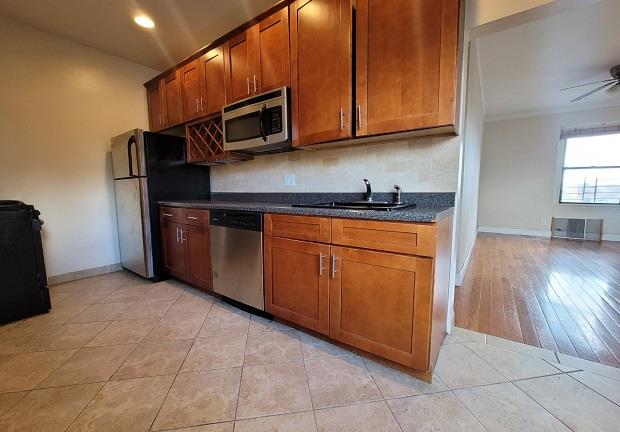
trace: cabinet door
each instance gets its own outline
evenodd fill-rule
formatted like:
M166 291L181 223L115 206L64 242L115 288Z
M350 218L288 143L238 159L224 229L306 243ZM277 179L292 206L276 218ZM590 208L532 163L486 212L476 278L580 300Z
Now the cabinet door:
M180 75L182 94L183 118L185 121L194 119L200 117L202 113L201 105L204 106L201 81L202 81L200 72L201 66L200 60L196 60L182 67L179 73Z
M172 276L182 279L185 279L186 273L185 250L185 246L182 242L183 232L183 225L162 220L161 225L161 231L163 254L164 265L166 272Z
M153 83L146 88L147 94L147 104L149 119L149 126L151 131L156 131L162 129L163 125L162 109L163 105L162 96L160 86L160 81Z
M264 236L264 245L265 306L267 311L276 316L317 332L328 335L329 331L329 259L330 246L322 244Z
M276 88L290 85L289 31L288 8L284 8L265 19L255 26L256 35L258 43L258 64L254 65L255 70L252 74L252 80L255 73L257 77L257 92L263 92L268 91Z
M356 45L357 61L356 69L357 135L369 135L449 125L454 125L456 88L459 0L391 0L388 7L382 0L357 0L357 41Z
M184 233L183 241L186 246L187 270L187 281L205 291L212 291L212 276L210 250L210 230L209 226L193 226L187 225L183 227Z
M180 79L180 72L176 71L167 77L163 79L164 109L164 127L170 127L183 122L183 114L181 90Z
M332 246L332 277L330 289L330 337L369 352L419 370L427 370L429 366L430 327L431 319L432 263L431 259L358 249Z
M224 51L222 47L218 47L208 52L200 58L202 82L202 93L204 98L201 106L204 115L209 115L220 111L226 102L225 91Z
M249 97L253 89L254 82L250 83L250 65L253 45L254 45L252 38L253 32L249 30L232 38L225 43L225 77L226 93L229 98L229 102L231 102Z
M352 137L351 125L352 95L352 55L351 40L352 36L351 19L352 11L351 0L299 0L290 5L292 118L293 146L300 146Z

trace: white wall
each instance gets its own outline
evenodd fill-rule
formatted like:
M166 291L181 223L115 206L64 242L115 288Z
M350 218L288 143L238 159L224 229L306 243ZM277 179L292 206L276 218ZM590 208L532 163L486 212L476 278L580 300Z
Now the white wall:
M485 231L512 230L516 233L539 235L549 235L551 217L604 218L604 239L620 238L620 207L558 204L558 179L559 137L561 128L607 122L616 123L620 120L620 107L570 112L541 116L489 122L485 123L482 156L480 186L479 221L480 229Z
M465 108L465 120L462 157L462 174L459 213L457 222L458 226L457 257L456 263L457 267L457 286L461 283L464 277L469 259L477 234L480 167L481 152L484 126L484 110L480 77L478 66L478 58L477 45L475 41L470 44L467 83L467 98Z
M148 127L145 94L142 83L156 75L157 71L126 61L0 18L0 199L17 199L33 204L41 211L44 222L44 248L48 275L56 275L113 264L119 262L111 165L109 155L110 137L130 129Z
M405 192L455 192L457 188L459 155L459 137L436 138L422 138L341 149L310 151L302 150L288 153L257 157L254 161L211 167L211 186L213 192L361 192L366 190L362 178L368 178L373 186L373 191L384 192L393 191L393 184L399 184ZM284 185L284 175L294 174L296 178L296 186L290 187Z

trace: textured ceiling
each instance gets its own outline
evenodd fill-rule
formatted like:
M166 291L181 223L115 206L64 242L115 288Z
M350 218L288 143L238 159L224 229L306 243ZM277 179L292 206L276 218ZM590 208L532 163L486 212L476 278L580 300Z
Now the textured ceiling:
M0 15L19 21L32 27L159 70L167 69L199 49L241 24L265 11L278 2L277 0L52 0L0 0ZM156 23L155 29L149 30L137 26L133 21L133 17L141 13L149 15Z
M487 119L516 117L531 114L562 111L585 108L620 105L620 92L602 92L575 103L569 103L571 99L597 86L589 86L562 92L561 88L609 78L609 67L620 63L620 0L608 0L591 6L576 8L563 13L487 36L478 39L482 82Z

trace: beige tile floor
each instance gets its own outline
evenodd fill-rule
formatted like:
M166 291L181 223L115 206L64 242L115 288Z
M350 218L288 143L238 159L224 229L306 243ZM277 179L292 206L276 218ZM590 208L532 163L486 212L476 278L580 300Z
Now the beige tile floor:
M58 285L52 288L54 309L48 314L0 327L0 431L126 431L247 432L484 431L619 431L620 419L620 369L614 368L458 328L447 337L439 358L432 384L425 383L392 368L283 325L243 312L175 281L152 284L123 272Z

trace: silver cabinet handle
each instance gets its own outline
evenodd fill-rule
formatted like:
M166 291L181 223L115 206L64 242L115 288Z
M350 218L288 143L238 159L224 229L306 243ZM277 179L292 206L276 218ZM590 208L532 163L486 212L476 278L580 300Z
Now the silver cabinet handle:
M200 100L200 110L202 111L204 109L203 106L203 98L201 95Z
M178 226L176 229L176 238L178 244L180 241L180 234Z
M362 127L362 110L361 105L358 105L357 109L358 113L357 118L358 116L358 129L361 129Z
M254 93L257 93L257 83L256 74L254 74L253 77L253 81Z
M345 118L346 120L346 115L343 109L344 108L340 108L340 124L341 130L344 130L346 127Z
M321 253L320 252L319 259L319 275L322 276L324 272L325 268L324 267L323 261L325 257L326 256Z
M199 112L199 100L200 99L196 98L196 112Z
M183 242L187 241L187 231L186 231L182 229L181 230L181 243L185 243ZM185 233L185 237L184 235Z
M194 220L198 220L198 217L188 216L186 216L187 219Z
M250 76L246 77L247 87L247 93L249 96L250 92L250 81L249 77Z
M337 270L336 268L337 264L337 260L340 259L334 255L332 255L331 276L332 279L335 279L336 274Z
M174 215L167 213L163 213L163 216L166 217L171 217Z

